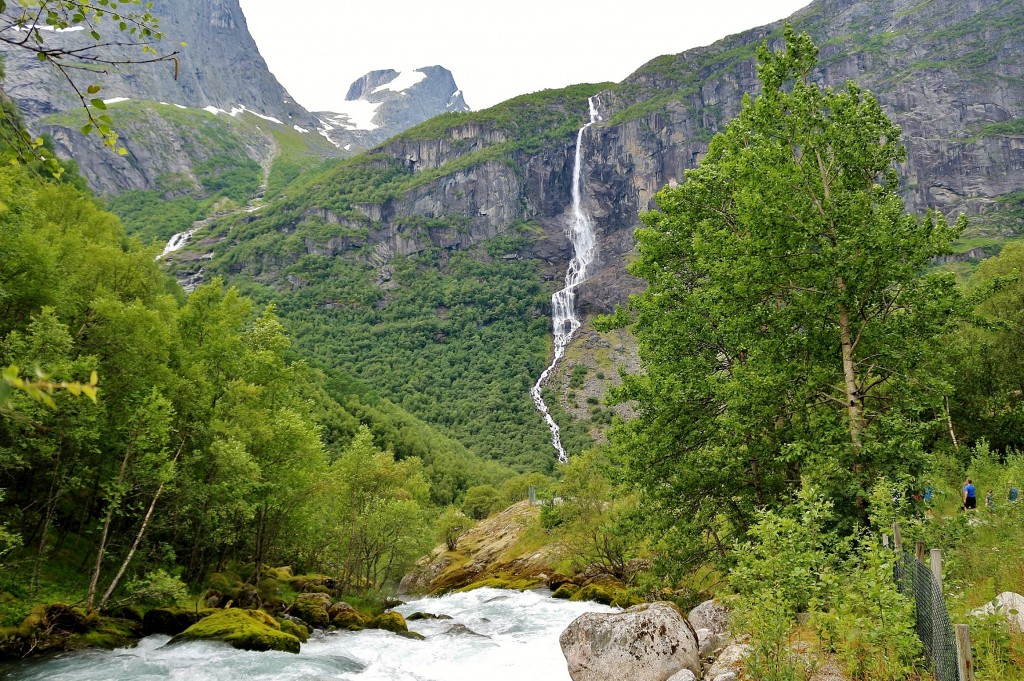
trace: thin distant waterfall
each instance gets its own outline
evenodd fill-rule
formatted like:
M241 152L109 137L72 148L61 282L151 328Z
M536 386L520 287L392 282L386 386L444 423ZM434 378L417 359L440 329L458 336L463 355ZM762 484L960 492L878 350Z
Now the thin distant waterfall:
M573 336L581 325L575 308L576 289L588 276L588 269L595 257L596 237L590 218L582 208L581 148L584 132L600 119L594 97L588 100L590 120L577 133L572 186L572 215L567 235L573 245L574 255L569 264L565 278L565 287L554 293L552 297L552 313L554 344L554 357L549 366L544 370L531 390L531 397L547 423L552 433L552 443L558 454L559 461L566 462L568 458L562 444L559 429L542 397L542 386L564 354Z

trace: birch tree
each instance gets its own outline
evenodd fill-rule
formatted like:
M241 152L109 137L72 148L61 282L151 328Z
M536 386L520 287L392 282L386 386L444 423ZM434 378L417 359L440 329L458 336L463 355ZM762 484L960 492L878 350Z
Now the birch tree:
M959 303L952 275L924 273L933 257L945 252L964 225L948 225L941 215L910 216L898 192L897 166L907 158L899 130L872 95L851 81L837 91L817 84L812 75L818 51L808 36L786 27L784 51L758 50L761 96L745 97L741 113L715 138L699 167L686 173L685 183L657 194L659 210L645 214L637 238L641 254L631 271L649 282L649 289L632 301L646 375L629 379L619 397L639 401L641 416L619 433L618 444L663 529L702 547L723 545L722 533L748 526L755 509L787 500L804 476L828 492L845 518L865 521L865 495L879 472L917 474L924 464L923 438L939 413L947 387L940 376L918 370L934 339L955 318Z

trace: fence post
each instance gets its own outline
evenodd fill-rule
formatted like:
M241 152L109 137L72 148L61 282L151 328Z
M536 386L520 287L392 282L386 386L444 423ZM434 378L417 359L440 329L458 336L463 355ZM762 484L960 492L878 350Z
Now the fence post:
M940 598L943 592L942 567L941 549L935 548L930 550L930 562L932 574L937 584Z
M901 552L903 548L902 537L900 527L898 522L893 522L893 530L895 549L897 552Z
M889 537L888 534L883 533L882 536L882 544L884 548L888 549L890 545L889 541Z
M925 543L922 541L915 541L915 554L917 561L923 564L925 561Z
M957 661L959 681L975 681L974 669L970 639L969 626L964 624L957 624L955 628L957 655Z

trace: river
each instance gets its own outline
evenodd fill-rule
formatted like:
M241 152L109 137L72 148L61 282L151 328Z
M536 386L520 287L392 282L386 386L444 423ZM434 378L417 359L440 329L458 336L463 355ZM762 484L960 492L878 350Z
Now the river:
M612 612L616 609L594 603L554 600L544 592L517 592L484 588L465 593L410 601L396 609L406 616L418 611L449 616L453 619L409 621L409 629L427 637L422 642L381 631L315 633L297 654L241 651L222 644L190 643L167 646L168 636L152 636L141 640L137 647L106 651L82 651L21 663L13 667L0 667L0 677L21 681L322 681L568 681L569 677L557 638L570 622L584 612Z

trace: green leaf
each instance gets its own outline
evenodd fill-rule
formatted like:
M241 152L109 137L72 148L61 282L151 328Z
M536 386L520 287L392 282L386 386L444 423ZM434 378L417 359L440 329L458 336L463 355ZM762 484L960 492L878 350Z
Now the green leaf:
M81 129L81 134L85 136L89 135L93 128L93 124L85 124Z
M91 105L96 108L102 110L107 110L107 105L102 99L98 98L94 98L90 100Z
M101 87L97 84L93 84L88 87L87 92L89 94L94 94L100 91Z

